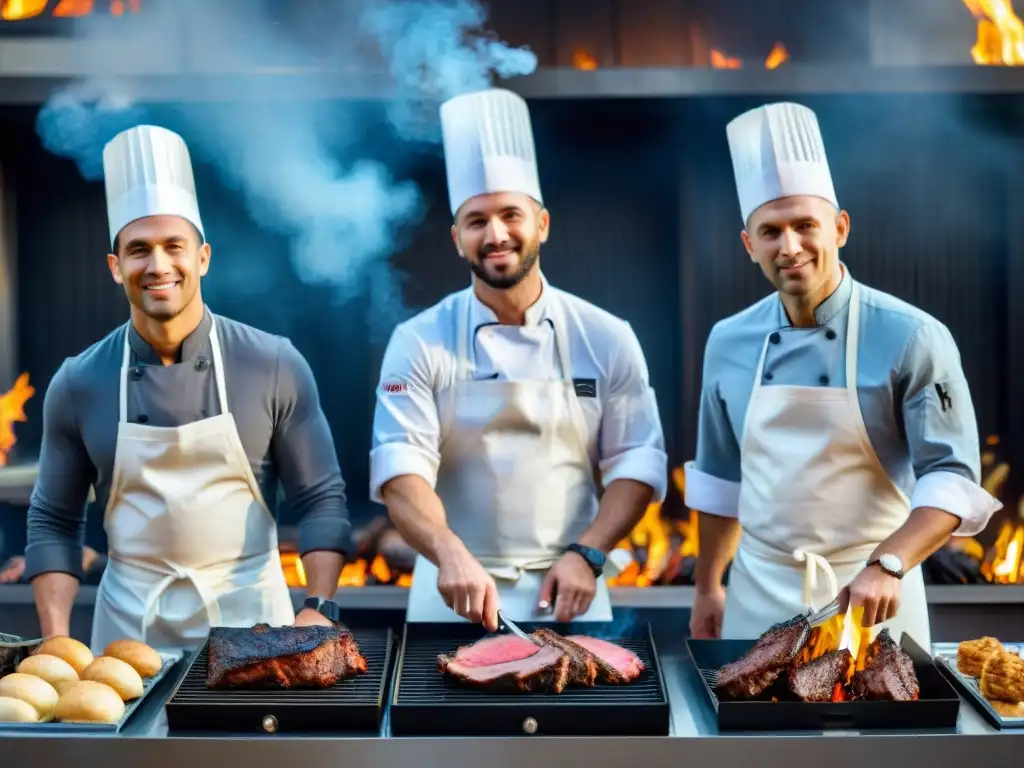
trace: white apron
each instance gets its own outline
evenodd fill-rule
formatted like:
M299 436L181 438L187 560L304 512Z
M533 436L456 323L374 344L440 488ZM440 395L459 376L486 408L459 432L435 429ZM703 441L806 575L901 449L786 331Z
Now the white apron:
M502 610L512 621L554 622L552 611L538 609L540 587L547 571L592 522L598 511L597 487L586 441L587 428L572 380L567 332L558 302L551 302L552 319L562 378L557 380L471 380L469 354L475 336L470 328L471 292L464 294L457 329L457 373L451 389L438 398L442 427L441 457L437 491L445 509L448 525L496 580ZM446 606L437 588L438 569L421 555L416 560L406 616L408 622L459 622L467 621ZM598 577L596 594L587 612L577 617L576 621L612 621L610 597L605 579Z
M210 331L213 365L221 414L177 428L151 427L128 422L125 380L129 368L130 350L126 326L119 393L119 422L114 467L104 523L108 538L109 559L98 590L92 630L92 651L99 655L110 641L128 637L148 643L157 649L171 653L202 644L211 626L249 626L263 621L275 626L293 624L295 614L280 562L276 523L265 505L228 407L223 363L215 320Z
M775 623L825 606L860 572L876 547L908 519L911 509L908 498L894 484L871 447L861 412L856 388L859 332L860 290L854 282L848 316L845 388L761 385L768 338L763 347L748 408L741 447L741 482L739 518L743 533L730 573L721 637L753 640ZM930 648L930 629L923 575L919 565L903 576L898 615L873 630L888 627L897 643L905 631L926 650Z

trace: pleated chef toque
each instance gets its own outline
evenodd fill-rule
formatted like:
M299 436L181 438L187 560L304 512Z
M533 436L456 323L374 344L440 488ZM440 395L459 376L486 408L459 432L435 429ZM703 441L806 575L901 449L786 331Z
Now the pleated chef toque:
M727 125L727 134L743 221L747 221L752 212L764 204L784 197L806 195L821 197L838 206L817 117L811 109L795 103L784 102L764 105L736 117Z
M440 114L451 211L453 215L469 198L482 194L498 192L521 192L542 203L533 136L528 106L522 97L506 89L490 89L456 96L441 105Z
M200 215L189 151L183 139L177 134L165 128L148 125L140 125L119 133L104 147L103 160L110 240L112 244L120 231L129 223L143 217L159 215L172 215L181 217L192 223L205 238Z

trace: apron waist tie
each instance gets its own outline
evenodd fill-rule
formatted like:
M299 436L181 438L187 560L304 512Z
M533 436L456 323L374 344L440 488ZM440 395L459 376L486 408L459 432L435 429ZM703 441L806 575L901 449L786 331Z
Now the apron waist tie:
M174 582L187 579L191 581L203 601L210 627L219 626L222 620L219 604L216 596L206 583L199 572L191 568L171 563L165 564L173 570L154 586L147 598L142 626L142 638L145 643L147 632L154 618L159 600L165 592Z
M803 603L811 607L812 612L820 608L813 603L813 595L818 585L818 571L820 570L824 575L828 585L830 596L835 597L839 591L837 578L834 571L826 558L820 555L798 548L793 551L793 558L799 563L804 563L803 594Z

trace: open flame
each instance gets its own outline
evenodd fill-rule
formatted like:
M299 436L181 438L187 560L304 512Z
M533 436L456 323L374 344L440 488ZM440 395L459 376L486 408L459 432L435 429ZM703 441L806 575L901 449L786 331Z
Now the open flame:
M0 7L0 19L11 21L29 19L43 14L49 4L49 0L2 0ZM60 18L71 18L88 16L96 12L96 0L58 0L50 15ZM121 16L127 12L140 13L142 0L111 0L108 7L110 15Z
M855 672L864 670L870 660L872 629L862 627L863 607L848 608L847 612L836 616L811 630L811 635L796 663L802 665L833 651L846 649L850 653L851 661L845 680L836 683L832 696L832 702L845 701L847 697L846 688L850 683Z
M13 387L0 397L0 467L6 466L9 453L16 443L16 438L13 427L15 422L27 422L27 417L24 410L25 403L35 394L35 390L29 383L29 373L22 373L17 379Z
M721 69L741 69L743 64L742 59L731 57L718 49L712 48L709 53L709 63L712 68ZM789 59L789 54L782 42L777 42L774 46L764 62L764 68L774 70Z
M974 62L980 65L1017 65L1024 64L1024 24L1015 14L1011 0L962 0L977 20L977 36L975 45L970 49Z
M584 49L578 49L573 52L572 62L574 68L585 71L592 71L598 69L598 61L594 56Z

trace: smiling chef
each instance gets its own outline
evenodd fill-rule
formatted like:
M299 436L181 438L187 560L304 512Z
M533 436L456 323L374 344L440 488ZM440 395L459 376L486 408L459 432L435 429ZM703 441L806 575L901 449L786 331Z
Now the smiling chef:
M202 643L211 626L322 624L337 616L334 594L350 535L343 481L310 366L289 341L209 312L201 296L200 283L209 268L211 253L200 216L188 148L178 135L161 127L139 126L118 134L103 150L111 254L106 258L115 283L122 285L130 305L130 320L60 367L46 392L39 476L29 511L25 577L31 580L44 636L66 635L81 570L86 498L91 484L104 511L109 557L96 597L91 646L97 655L113 640L129 637L172 652ZM279 480L299 519L299 549L308 580L308 599L296 617L280 563L276 523L265 501L275 497Z
M632 529L652 500L662 500L667 486L667 462L659 413L641 347L628 323L548 283L539 266L540 247L549 238L550 218L541 194L528 106L521 97L500 88L457 96L442 105L441 116L454 246L472 271L472 284L395 328L383 360L374 421L371 460L371 497L384 503L402 536L418 551L407 611L408 621L474 621L496 630L498 608L512 620L609 621L612 616L604 573L609 550Z
M930 647L930 626L920 563L954 535L970 536L980 532L1001 505L979 486L980 448L975 413L956 344L947 327L920 309L856 281L838 255L850 234L850 218L837 201L815 113L796 103L773 103L746 112L729 123L727 133L743 220L742 242L777 292L715 325L706 343L696 459L686 466L686 504L699 511L700 554L690 630L695 638L755 638L774 624L841 597L841 607L862 606L864 626L888 626L896 639L903 630L925 648ZM727 592L722 585L724 571L732 559Z

